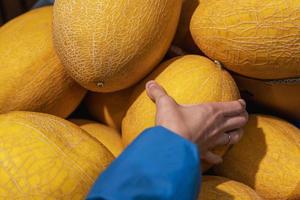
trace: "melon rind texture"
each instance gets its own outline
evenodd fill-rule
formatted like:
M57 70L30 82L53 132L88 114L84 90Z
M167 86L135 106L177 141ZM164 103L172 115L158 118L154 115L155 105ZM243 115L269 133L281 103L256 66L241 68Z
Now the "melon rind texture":
M68 75L55 52L52 40L52 7L43 7L45 8L36 9L22 15L12 20L0 28L0 113L19 110L40 112L52 114L64 118L74 111L84 97L86 90L78 84Z
M294 119L300 119L300 108L299 104L300 100L300 78L296 79L288 79L268 81L253 79L241 76L235 75L234 74L234 78L240 90L243 97L247 100L258 104L289 118Z
M22 200L41 199L63 199L67 200L72 199L84 199L96 179L105 168L111 163L114 158L112 154L98 141L77 126L63 119L47 114L28 112L11 112L9 113L0 115L0 156L1 160L0 171L0 199L18 199Z
M70 121L78 125L79 126L88 133L99 141L116 157L118 157L124 149L123 142L122 144L121 134L115 130L115 129L102 124L98 123L97 122L83 119L71 119Z
M300 0L265 0L261 1L257 0L215 0L211 1L202 1L194 13L190 27L193 38L200 49L213 60L217 60L224 64L225 67L237 73L248 77L262 79L276 79L300 77L300 33L299 29L300 25Z
M53 31L55 48L63 64L69 73L76 81L89 90L99 92L112 92L129 87L143 78L159 63L167 51L175 34L179 18L182 0L128 0L124 1L116 0L56 0L54 7L54 27Z
M250 115L248 124L244 127L244 134L240 142L232 147L226 154L223 159L223 163L216 167L215 170L216 174L222 176L238 181L247 185L254 189L261 197L267 200L296 200L300 199L300 142L300 129L281 119L272 116L262 115Z
M223 177L213 176L203 176L202 181L201 188L201 192L199 197L198 200L252 200L262 200L262 198L257 195L253 189L252 189L248 186L238 182Z
M131 94L133 90L131 86L130 88L110 93L105 93L89 92L86 97L84 103L85 101L85 106L87 107L88 111L96 120L101 122L120 131L121 130L121 126L122 120L128 108L129 100Z

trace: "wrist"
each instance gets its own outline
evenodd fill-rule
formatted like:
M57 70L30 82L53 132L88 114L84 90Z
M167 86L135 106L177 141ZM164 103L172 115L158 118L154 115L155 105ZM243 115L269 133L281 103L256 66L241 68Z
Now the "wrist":
M190 133L189 135L189 132L183 128L179 126L166 125L160 124L162 125L158 125L161 126L169 130L175 134L189 141L194 143L193 138L192 138Z

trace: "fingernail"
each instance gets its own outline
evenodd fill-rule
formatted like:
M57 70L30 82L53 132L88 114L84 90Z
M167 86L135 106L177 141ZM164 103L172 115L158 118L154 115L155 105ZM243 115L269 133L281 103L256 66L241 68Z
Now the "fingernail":
M150 81L146 84L146 88L149 89L153 87L154 85L155 87L155 81Z
M242 99L240 99L238 100L243 107L246 107L246 102Z

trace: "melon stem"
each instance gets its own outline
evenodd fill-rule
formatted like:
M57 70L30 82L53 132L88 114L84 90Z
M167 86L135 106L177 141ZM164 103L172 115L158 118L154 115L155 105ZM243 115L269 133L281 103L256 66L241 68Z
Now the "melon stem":
M220 69L221 71L223 69L223 65L221 64L222 63L217 60L214 60L214 62Z
M104 83L105 82L101 81L96 83L97 87L104 87Z

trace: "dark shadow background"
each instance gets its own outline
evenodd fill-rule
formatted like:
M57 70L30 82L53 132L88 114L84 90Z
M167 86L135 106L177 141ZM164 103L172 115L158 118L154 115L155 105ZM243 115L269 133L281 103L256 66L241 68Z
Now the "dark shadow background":
M15 17L29 10L37 0L0 0L0 25L2 25L6 22Z

